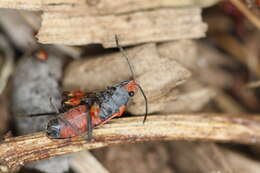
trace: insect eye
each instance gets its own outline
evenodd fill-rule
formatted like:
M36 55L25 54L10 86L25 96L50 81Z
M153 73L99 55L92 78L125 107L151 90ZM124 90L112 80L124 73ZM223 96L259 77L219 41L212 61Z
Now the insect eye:
M130 95L128 96L133 97L135 93L133 92L135 91L131 91L127 93Z

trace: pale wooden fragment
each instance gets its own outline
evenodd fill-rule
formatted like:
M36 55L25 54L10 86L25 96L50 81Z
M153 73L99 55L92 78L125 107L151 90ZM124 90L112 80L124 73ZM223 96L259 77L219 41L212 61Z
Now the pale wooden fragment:
M216 4L220 0L181 0L183 1L175 0L134 0L121 0L119 1L103 0L48 0L2 0L0 3L0 8L8 8L21 9L39 11L37 10L50 11L62 12L64 11L77 12L81 11L90 14L102 15L106 14L125 13L133 11L143 10L147 9L165 7L191 7L189 6L207 7Z
M177 94L173 91L168 94L157 100L149 100L149 112L152 113L158 112L165 113L185 113L198 111L210 101L215 95L215 94L214 90L206 87L199 89L185 93L181 93ZM131 113L136 114L140 114L144 113L144 110L145 108L143 103L141 107L137 104L139 103L131 102L128 107L128 109Z
M0 8L6 8L19 9L32 10L34 11L41 10L42 6L42 0L29 0L31 1L25 0L1 0L0 3Z
M212 99L216 96L216 93L214 89L210 88L211 87L204 86L199 82L196 80L189 79L183 84L173 89L169 92L162 96L156 100L149 100L149 112L152 113L186 113L195 112L200 110ZM130 102L129 106L128 104L128 109L131 113L136 114L143 114L144 112L144 108L145 108L144 104L140 104L135 102Z
M153 42L160 42L174 40L178 39L199 38L204 36L208 26L202 22L201 15L201 8L184 8L182 9L160 9L149 11L136 12L117 16L113 15L103 16L90 16L86 14L72 13L73 14L55 13L47 12L43 14L42 26L37 36L39 42L44 43L74 45L95 44L101 44L105 47L116 47L114 38L116 34L118 35L122 46L131 45L135 45L140 43Z
M160 99L176 86L184 82L190 76L190 72L172 59L159 56L155 44L146 44L130 49L126 49L126 52L133 67L137 82L141 85L144 90L149 101L149 104L154 101L158 101ZM79 89L79 88L89 92L91 91L104 90L107 86L111 86L131 78L130 70L126 61L122 56L121 51L116 53L103 55L98 57L75 61L70 64L65 71L64 83L63 84L65 90ZM132 110L143 110L139 113L144 113L144 99L139 91L132 100L132 103L136 105Z

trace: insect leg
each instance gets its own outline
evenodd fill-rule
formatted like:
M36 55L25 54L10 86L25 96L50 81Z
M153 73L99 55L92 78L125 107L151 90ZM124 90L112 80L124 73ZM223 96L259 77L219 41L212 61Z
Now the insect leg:
M105 124L106 123L112 119L116 117L119 117L125 112L126 106L122 106L119 108L119 112L115 113L112 115L107 119L100 124L101 125Z
M100 110L99 109L99 104L98 104L94 101L93 100L89 100L88 104L86 104L87 106L88 111L89 109L89 113L85 116L87 116L87 127L88 141L91 141L92 137L93 129L93 122L92 124L93 118L94 118L98 116Z
M87 119L87 133L88 137L87 140L90 141L92 140L93 127L92 126L92 117L90 111L88 111L87 115L86 113ZM89 105L87 105L87 111L88 110L91 110L89 109L88 109Z

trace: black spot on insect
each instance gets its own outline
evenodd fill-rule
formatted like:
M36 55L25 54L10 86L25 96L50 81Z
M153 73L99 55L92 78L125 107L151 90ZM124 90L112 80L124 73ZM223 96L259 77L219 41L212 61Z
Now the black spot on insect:
M130 95L128 96L133 97L134 95L134 91L131 91L127 93Z

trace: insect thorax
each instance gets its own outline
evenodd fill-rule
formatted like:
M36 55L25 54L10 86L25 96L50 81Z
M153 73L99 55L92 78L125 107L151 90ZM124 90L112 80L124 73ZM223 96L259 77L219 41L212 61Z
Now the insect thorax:
M127 90L124 88L120 86L114 86L116 87L112 87L103 92L101 92L97 94L97 98L99 99L100 107L100 113L99 115L101 120L105 120L111 116L112 115L118 112L120 107L127 104L129 99L129 95Z

